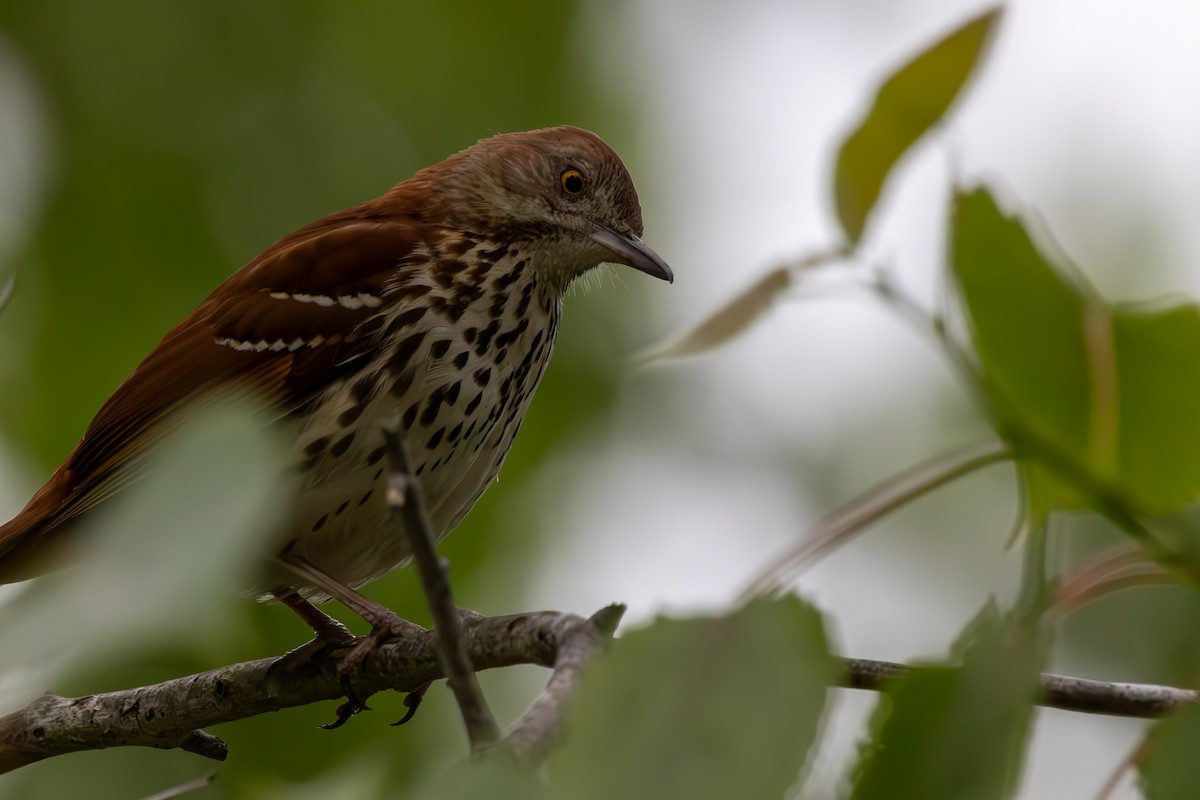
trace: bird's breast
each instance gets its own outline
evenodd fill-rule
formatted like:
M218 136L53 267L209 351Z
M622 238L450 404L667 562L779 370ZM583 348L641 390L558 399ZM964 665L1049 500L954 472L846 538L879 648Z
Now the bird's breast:
M561 307L561 295L542 284L537 268L516 247L492 248L485 241L476 249L492 253L485 270L468 252L456 260L431 254L428 266L391 288L396 301L382 310L374 341L354 373L330 388L304 415L296 455L303 486L289 540L290 549L350 586L364 584L405 562L409 553L397 520L390 519L384 498L387 466L381 432L387 426L402 431L423 491L435 534L440 538L456 526L497 476L551 355Z

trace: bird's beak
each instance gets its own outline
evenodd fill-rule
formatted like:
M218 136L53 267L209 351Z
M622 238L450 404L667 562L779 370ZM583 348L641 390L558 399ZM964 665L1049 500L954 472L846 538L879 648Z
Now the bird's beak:
M605 248L614 256L612 262L626 265L657 278L673 283L673 272L663 259L637 237L631 234L619 233L610 228L597 224L590 235L591 239Z

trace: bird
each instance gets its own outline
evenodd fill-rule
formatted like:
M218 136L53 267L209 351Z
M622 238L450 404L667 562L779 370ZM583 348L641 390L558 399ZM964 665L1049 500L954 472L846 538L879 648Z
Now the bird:
M93 511L143 477L157 449L204 405L231 396L250 399L269 425L283 431L298 490L249 592L286 604L314 629L317 643L346 642L349 630L312 604L358 596L355 590L409 561L410 551L386 505L385 430L389 425L404 440L436 539L450 533L495 480L551 357L566 291L573 281L602 263L621 264L670 283L675 279L668 264L642 241L642 210L631 176L616 152L593 132L567 125L487 137L393 186L381 196L306 224L268 247L229 277L169 332L102 406L74 449L20 512L0 528L0 584L22 581L62 567Z

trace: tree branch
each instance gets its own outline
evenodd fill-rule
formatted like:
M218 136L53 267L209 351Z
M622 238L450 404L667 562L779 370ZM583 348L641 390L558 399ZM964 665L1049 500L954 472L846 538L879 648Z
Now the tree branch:
M46 694L16 711L0 717L0 774L60 754L119 746L140 746L167 749L179 748L221 761L228 755L226 743L203 731L204 727L345 696L335 654L283 675L267 673L275 658L245 662L151 686L75 698ZM476 671L527 663L555 668L545 694L515 726L508 739L518 756L531 759L545 753L579 680L580 665L600 649L608 633L601 620L624 612L622 607L608 607L591 620L551 611L495 617L464 613L462 625L463 642ZM362 698L381 690L411 691L443 676L434 631L385 643L368 657L354 679L355 690Z
M285 680L268 671L275 659L259 659L150 686L76 698L47 694L16 711L0 717L0 774L60 754L120 746L179 748L221 761L228 755L225 743L201 728L274 711L343 697L344 691L334 655L287 674ZM528 663L554 668L546 689L506 737L483 752L510 754L526 765L540 764L560 735L570 702L577 691L585 664L603 649L625 608L611 605L589 618L549 611L487 618L466 611L462 616L464 646L476 671ZM1038 705L1069 711L1156 719L1200 700L1200 692L1158 685L1115 683L1048 674L1042 676ZM382 690L410 691L444 676L433 631L386 643L367 658L355 679L355 689L364 697ZM878 691L910 674L911 667L891 662L845 658L839 687Z
M1041 694L1035 701L1037 705L1066 711L1138 718L1160 718L1183 707L1200 701L1200 692L1161 685L1106 682L1044 673L1041 677ZM903 664L865 659L845 658L843 662L844 669L841 687L877 691L885 691L887 683L906 678L912 669Z

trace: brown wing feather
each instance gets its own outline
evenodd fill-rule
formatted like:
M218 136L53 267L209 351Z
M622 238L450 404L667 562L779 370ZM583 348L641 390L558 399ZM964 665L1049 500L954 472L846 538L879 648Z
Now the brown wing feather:
M412 269L410 256L419 243L420 227L413 216L380 213L378 200L316 221L277 242L232 276L171 331L105 403L70 456L16 518L0 527L0 583L31 577L43 568L41 550L51 549L45 534L69 522L134 479L154 445L177 424L171 420L179 407L213 393L251 396L281 417L303 404L339 373L357 369L356 356L377 325L363 324L387 310L390 287Z

